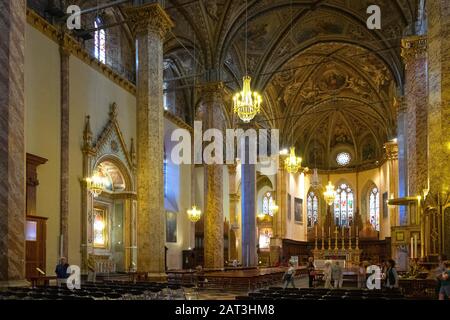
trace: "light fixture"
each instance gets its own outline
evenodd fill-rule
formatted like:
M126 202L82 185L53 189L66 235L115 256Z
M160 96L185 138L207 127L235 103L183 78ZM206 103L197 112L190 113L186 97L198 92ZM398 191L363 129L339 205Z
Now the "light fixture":
M289 156L285 160L285 169L290 173L296 173L301 167L302 158L301 157L297 157L295 153L295 147L291 147Z
M247 123L251 121L261 110L260 106L262 101L261 95L255 91L252 92L250 85L251 81L251 77L247 75L248 76L243 77L243 87L242 91L235 94L233 98L234 111L239 117L243 121Z
M272 211L272 214L277 213L279 209L278 204L277 206L275 202L274 202L270 205L269 209L271 213Z
M429 188L424 188L423 191L423 196L424 200L425 200L429 192Z
M105 178L101 175L99 171L96 170L91 177L86 178L87 186L88 190L90 191L94 198L98 197L102 192L104 190L105 184Z
M285 147L284 149L280 150L279 154L282 155L288 155L288 151Z
M311 187L315 189L319 188L321 184L320 185L320 180L318 174L318 169L316 168L314 169L313 170L313 175L311 181Z
M261 220L263 220L265 217L267 215L262 212L261 211L258 215L257 213L257 217Z
M191 209L187 210L188 217L191 222L195 222L194 223L199 221L201 217L201 211L195 206L194 205Z
M336 195L334 188L334 184L333 186L330 180L327 186L326 185L326 190L323 194L326 202L330 207L332 205L335 199Z

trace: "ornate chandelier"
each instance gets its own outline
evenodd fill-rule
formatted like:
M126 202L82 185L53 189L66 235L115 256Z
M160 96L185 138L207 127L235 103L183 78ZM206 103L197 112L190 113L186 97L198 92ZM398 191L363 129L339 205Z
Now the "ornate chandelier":
M322 184L320 184L320 180L318 174L317 168L316 167L313 171L313 175L311 181L311 186L316 189Z
M331 182L330 180L328 184L326 187L326 191L323 193L324 195L325 200L330 207L334 202L336 195L334 188L334 185L331 184Z
M273 203L269 206L269 212L273 213L270 215L272 215L278 212L279 208L277 204L275 202L271 202Z
M261 96L258 92L254 91L252 93L250 85L251 81L251 76L244 76L243 79L243 87L242 91L235 94L233 98L234 111L239 117L243 121L247 123L251 121L260 111L260 107L262 100Z
M201 211L195 206L194 205L191 209L187 210L188 217L191 222L195 222L194 223L199 221L201 217Z
M96 170L91 177L86 178L87 186L88 190L90 191L94 198L98 197L103 191L105 187L105 178L101 175L99 171Z
M289 156L285 160L285 168L288 172L293 174L297 172L301 167L302 158L301 157L297 157L295 153L295 147L291 147Z

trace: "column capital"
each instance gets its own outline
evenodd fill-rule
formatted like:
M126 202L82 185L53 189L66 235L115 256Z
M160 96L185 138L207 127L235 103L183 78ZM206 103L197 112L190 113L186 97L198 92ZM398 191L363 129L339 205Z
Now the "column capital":
M397 142L391 141L390 142L386 142L384 145L385 153L386 151L386 156L388 160L397 160L398 158L398 146Z
M134 6L126 9L126 13L129 21L130 21L131 30L135 36L140 33L144 33L151 30L158 33L162 39L170 29L174 27L174 23L169 16L161 6L157 3L144 4L146 5Z
M223 82L219 81L214 81L216 82L205 82L201 84L200 85L200 91L202 100L205 101L205 102L222 98L224 94L224 86Z
M415 36L411 36L401 39L401 55L405 63L406 68L413 60L427 57L427 51L428 47L427 42L427 36L413 35Z

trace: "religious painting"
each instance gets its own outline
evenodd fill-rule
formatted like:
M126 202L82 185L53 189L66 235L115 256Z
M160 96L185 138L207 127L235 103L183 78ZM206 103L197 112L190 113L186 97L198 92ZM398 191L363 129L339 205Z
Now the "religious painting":
M288 221L291 221L291 196L292 195L288 194L287 207L287 211Z
M294 203L294 210L295 222L298 223L303 223L303 216L302 212L303 204L303 199L297 198L295 198Z
M166 242L171 243L176 243L177 241L177 214L173 212L167 211L166 214Z
M386 191L385 194L384 192L382 196L383 208L383 218L387 218L388 216L388 202L387 204L388 198L388 194Z
M399 242L403 242L404 240L404 232L396 232L396 241Z
M93 236L94 248L101 248L105 249L107 246L107 232L108 228L107 221L107 212L105 208L99 207L95 207L94 210L93 234Z
M270 249L270 240L272 236L272 228L262 228L261 230L260 228L259 241L259 248L262 249Z

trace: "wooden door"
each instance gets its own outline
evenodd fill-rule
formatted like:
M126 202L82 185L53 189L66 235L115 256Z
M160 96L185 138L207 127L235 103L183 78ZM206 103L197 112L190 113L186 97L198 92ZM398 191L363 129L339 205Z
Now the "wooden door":
M41 269L42 271L46 272L46 226L47 218L43 217L33 216L27 216L26 221L26 278L35 277L41 275L37 268ZM47 275L53 275L53 272L47 272Z

